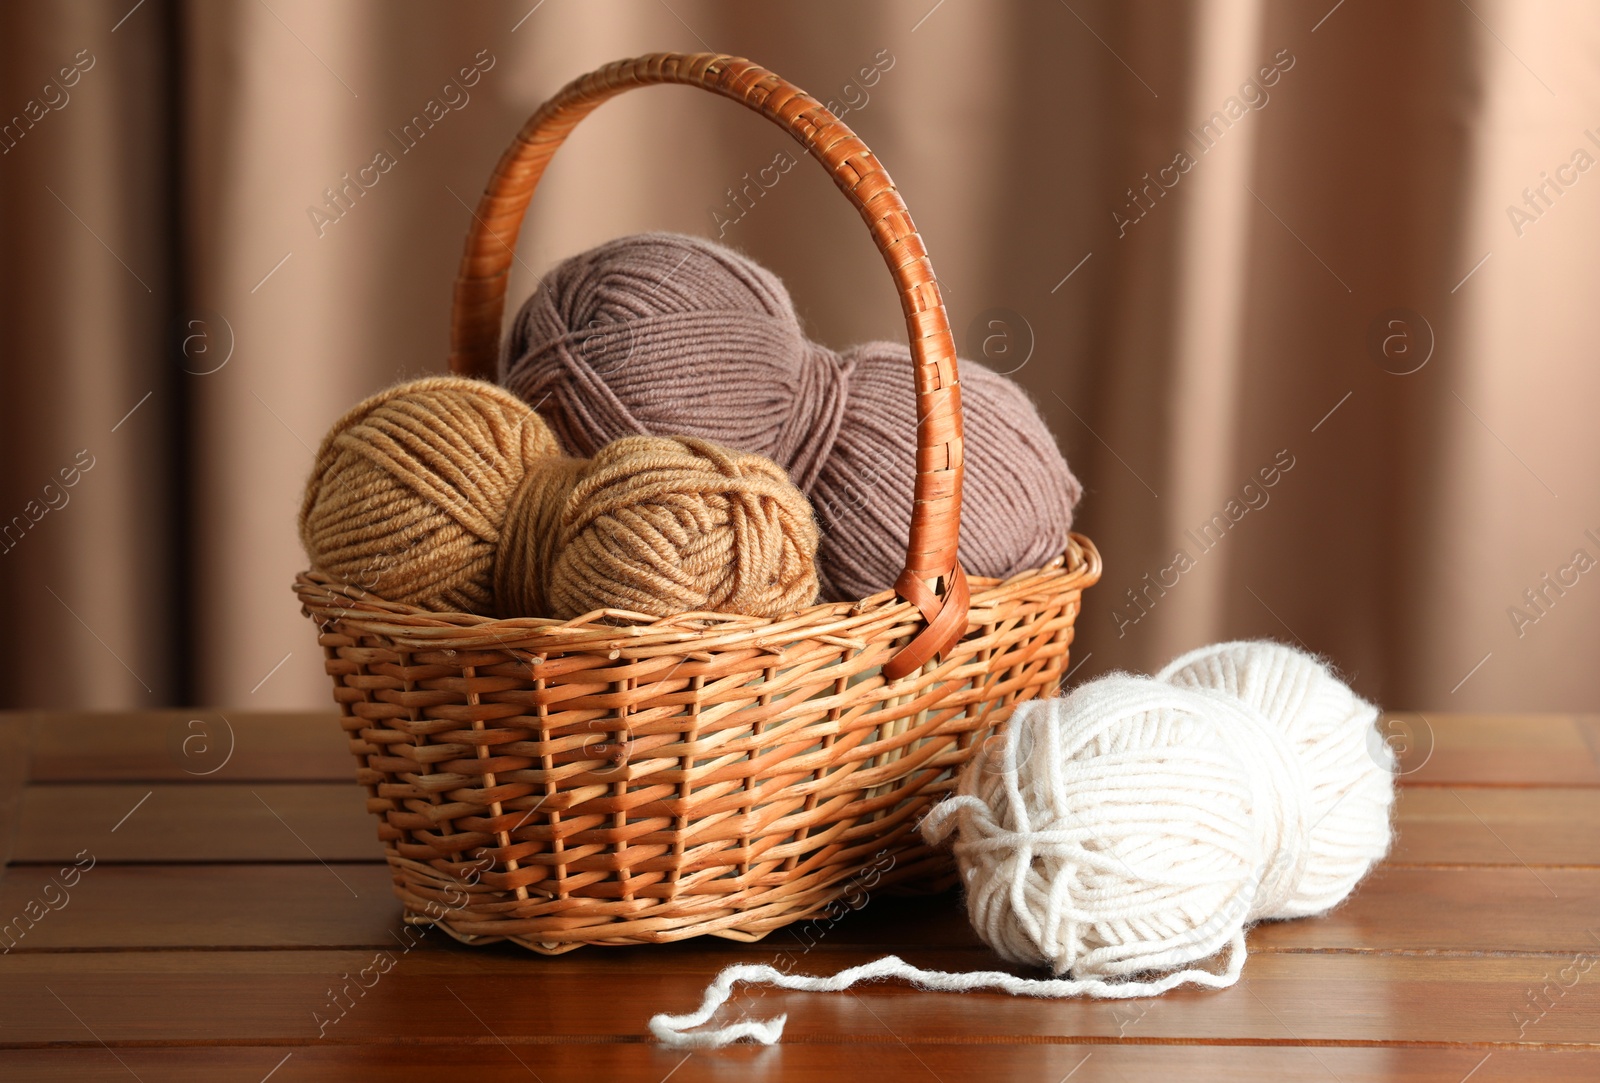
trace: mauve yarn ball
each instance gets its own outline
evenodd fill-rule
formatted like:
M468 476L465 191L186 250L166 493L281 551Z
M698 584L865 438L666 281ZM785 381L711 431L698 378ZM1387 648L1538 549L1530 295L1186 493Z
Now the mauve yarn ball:
M625 236L568 259L550 271L514 319L501 360L501 383L541 412L571 453L587 456L609 441L630 434L686 435L766 456L777 462L813 503L822 532L817 571L825 601L857 600L892 586L903 565L912 509L917 405L909 347L879 341L836 352L807 339L782 280L743 255L704 239L665 232ZM1002 578L1041 566L1064 552L1080 488L1033 404L1015 383L973 362L960 361L966 459L959 557L970 575Z

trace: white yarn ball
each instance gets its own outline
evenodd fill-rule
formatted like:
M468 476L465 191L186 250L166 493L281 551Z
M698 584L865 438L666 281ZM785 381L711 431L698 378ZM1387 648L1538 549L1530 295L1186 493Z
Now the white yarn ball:
M1377 730L1378 708L1360 698L1318 658L1271 640L1212 644L1179 657L1157 674L1157 678L1181 686L1210 689L1230 694L1264 714L1291 741L1311 783L1309 802L1312 823L1308 868L1280 917L1298 917L1322 913L1341 902L1390 846L1395 764L1392 753Z
M1187 670L1173 681L1114 675L1087 683L1065 698L1027 702L1015 711L1004 734L986 744L963 771L958 795L933 809L922 828L931 843L958 832L954 849L973 925L983 939L1004 958L1094 980L1181 968L1233 946L1227 968L1234 977L1243 962L1243 929L1254 920L1298 916L1332 906L1387 849L1392 779L1370 756L1362 727L1330 708L1339 698L1307 677L1262 686L1296 690L1298 698L1264 701L1267 712L1225 690L1194 686ZM1247 676L1262 667L1242 664L1218 669ZM1346 707L1361 703L1346 689Z

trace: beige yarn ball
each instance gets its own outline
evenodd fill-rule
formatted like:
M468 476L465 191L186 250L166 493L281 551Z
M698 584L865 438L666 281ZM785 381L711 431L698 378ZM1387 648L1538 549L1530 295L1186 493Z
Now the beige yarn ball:
M541 418L520 399L486 382L457 377L431 377L403 383L366 399L336 422L322 442L305 494L299 521L302 543L315 568L384 599L430 610L493 614L493 576L506 510L531 466L562 455L555 436Z

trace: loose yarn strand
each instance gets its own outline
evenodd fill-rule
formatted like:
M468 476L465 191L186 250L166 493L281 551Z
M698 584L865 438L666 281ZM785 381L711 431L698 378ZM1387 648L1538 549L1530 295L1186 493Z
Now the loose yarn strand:
M1194 968L1167 974L1156 980L1107 982L1101 979L1031 979L1001 971L947 972L918 968L892 955L828 976L786 974L767 964L735 964L723 969L707 987L699 1009L679 1016L661 1012L650 1019L648 1026L653 1036L666 1047L685 1049L719 1048L747 1038L765 1046L780 1040L788 1017L785 1013L765 1020L741 1020L708 1030L700 1030L730 998L735 985L766 986L800 992L840 992L859 984L898 979L929 992L966 992L990 990L1042 999L1065 999L1086 996L1098 999L1128 999L1154 996L1186 984L1210 988L1226 988L1238 982L1246 956L1243 932L1233 935L1222 971Z

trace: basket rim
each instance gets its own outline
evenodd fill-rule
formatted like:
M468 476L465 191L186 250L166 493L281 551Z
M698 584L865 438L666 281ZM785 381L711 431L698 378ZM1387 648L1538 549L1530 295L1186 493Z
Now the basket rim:
M716 649L775 649L801 639L819 639L862 650L891 628L897 636L906 622L921 619L916 606L887 589L856 601L819 603L784 615L766 618L695 610L662 617L615 609L598 609L569 620L535 617L499 618L467 613L434 611L394 602L315 570L299 572L293 586L307 616L343 624L399 646L420 650L452 649L574 653L599 651L615 655L651 647L681 648L691 642L697 652ZM967 629L983 624L984 611L1025 597L1055 597L1091 586L1100 579L1104 562L1090 538L1073 531L1064 553L1044 566L1004 578L972 577Z

